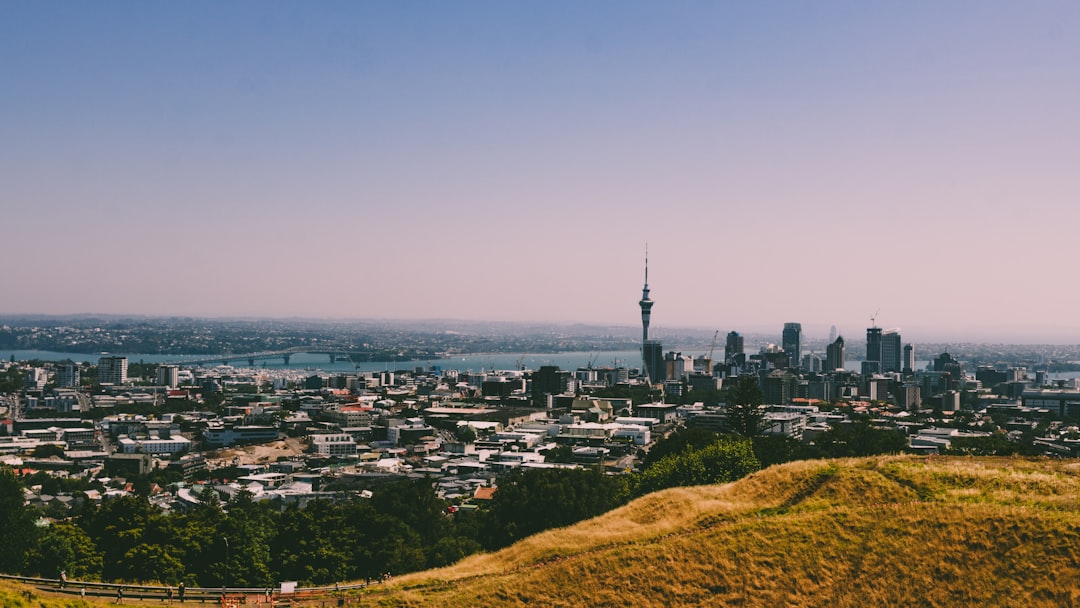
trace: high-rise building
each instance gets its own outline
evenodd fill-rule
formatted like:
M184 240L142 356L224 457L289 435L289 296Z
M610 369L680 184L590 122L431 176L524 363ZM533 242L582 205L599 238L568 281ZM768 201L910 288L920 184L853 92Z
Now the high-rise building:
M80 382L80 370L78 365L74 363L65 363L58 366L56 376L57 386L63 388L73 388L78 386Z
M877 327L872 327L866 329L866 354L865 361L869 363L874 363L877 370L881 371L882 353L882 329Z
M114 356L99 357L98 368L98 382L101 384L121 385L127 382L128 359L126 357Z
M915 369L915 357L914 346L911 344L906 344L903 349L903 373L908 374L913 373Z
M831 372L844 369L846 362L845 344L842 336L838 336L835 340L826 347L826 371Z
M839 335L837 327L834 325L832 325L829 334L828 343L833 343Z
M801 323L788 322L784 326L782 336L782 348L789 357L789 367L798 367L801 363Z
M175 365L160 365L157 369L157 385L173 388L177 387L179 382L178 377L179 368Z
M881 371L886 373L893 372L901 372L902 368L902 340L898 329L891 329L883 332L881 343Z
M646 340L642 346L644 367L649 382L655 384L662 383L666 378L666 369L661 341L656 340Z
M738 333L734 331L727 333L725 349L725 361L730 362L735 355L744 353L744 338Z

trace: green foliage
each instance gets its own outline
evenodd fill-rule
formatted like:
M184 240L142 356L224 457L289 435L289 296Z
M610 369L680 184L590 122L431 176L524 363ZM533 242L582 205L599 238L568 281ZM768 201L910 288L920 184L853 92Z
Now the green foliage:
M22 390L25 386L24 372L17 367L12 366L0 374L0 394L11 393L16 393Z
M1038 451L1029 443L1022 444L1010 441L1004 432L995 432L988 436L976 437L959 437L950 439L950 447L942 452L947 455L994 456L1037 455Z
M822 453L814 446L810 446L796 439L779 435L760 435L751 438L754 452L761 464L762 468L793 461L820 458Z
M669 455L659 460L634 478L634 495L638 496L670 487L724 483L736 480L760 468L760 464L755 455L750 440L742 438L720 438L703 448L695 449L689 446L681 453Z
M865 456L903 452L908 448L907 437L900 431L876 428L866 419L861 419L848 424L835 426L817 438L814 443L823 457L831 458Z
M574 459L574 454L573 447L568 445L560 445L545 452L545 462L554 463L573 463Z
M7 573L20 572L26 560L28 550L37 543L37 531L34 525L35 517L32 511L24 505L23 486L10 468L0 466L0 572Z
M456 438L464 443L471 443L475 441L477 436L475 429L469 425L461 425L456 428L455 433Z
M668 456L681 453L687 449L701 449L719 439L720 435L712 431L696 427L686 427L675 431L666 437L657 441L649 450L642 463L644 469L648 468L658 461Z
M76 525L68 522L53 523L41 531L38 544L29 554L29 572L42 577L54 577L60 570L65 570L68 576L75 579L94 580L100 577L102 569L102 558L88 535Z
M53 444L47 444L36 447L32 452L32 457L37 458L63 457L65 452L63 447Z
M487 513L485 546L490 549L500 548L532 534L551 528L565 526L603 513L624 503L629 495L625 476L606 476L598 469L558 470L548 468L515 472L500 479L498 489Z
M764 429L764 420L765 414L760 407L764 401L764 397L755 376L738 376L728 391L725 414L728 430L744 437L753 437L761 434Z

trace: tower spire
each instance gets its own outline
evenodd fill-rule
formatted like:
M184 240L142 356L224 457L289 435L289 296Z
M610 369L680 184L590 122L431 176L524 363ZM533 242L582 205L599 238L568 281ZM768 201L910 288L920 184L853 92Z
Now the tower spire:
M648 277L648 252L646 243L645 258L645 280L642 293L642 297L639 303L641 310L643 330L643 342L648 340L648 333L652 306L653 302L650 298L649 294Z

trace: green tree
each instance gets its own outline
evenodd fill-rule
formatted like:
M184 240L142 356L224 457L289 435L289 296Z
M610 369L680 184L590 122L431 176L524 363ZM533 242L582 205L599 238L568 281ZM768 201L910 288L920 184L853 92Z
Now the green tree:
M765 399L755 376L738 376L728 392L727 405L725 412L727 426L730 431L744 437L753 437L759 435L763 432L765 424L764 420L765 414L760 407Z
M102 558L90 537L85 534L82 529L70 522L61 522L50 525L42 530L36 547L30 554L28 572L41 577L53 577L62 570L67 572L69 578L83 580L95 580L101 577L102 565Z
M625 476L607 476L599 469L562 470L535 469L515 472L500 479L498 488L486 514L485 538L481 542L489 549L500 548L532 534L555 527L565 526L603 513L624 503L629 496Z
M573 447L568 445L559 445L549 450L544 454L545 462L552 463L573 463L574 459L574 454Z
M739 479L760 468L760 464L754 454L751 441L744 438L722 438L701 449L688 448L681 453L666 456L634 477L634 494L638 496L670 487L724 483Z
M668 436L655 442L649 449L642 463L645 469L662 459L668 456L681 453L688 448L695 449L700 449L717 441L720 437L719 433L697 427L686 427L675 431Z
M456 438L466 444L474 442L478 436L472 426L465 424L466 425L461 425L456 428L455 433Z
M82 518L81 524L84 530L98 548L103 558L102 577L106 580L118 580L132 575L132 570L128 562L130 552L144 542L144 536L149 528L163 517L158 509L150 504L145 498L128 495L105 500L100 507Z
M24 505L23 486L10 468L0 466L0 573L20 573L27 559L27 552L37 541L34 512Z
M31 455L35 458L63 457L65 453L64 448L58 445L52 444L45 444L34 448Z
M859 419L850 423L836 426L817 437L814 443L824 457L854 457L904 452L908 446L907 437L899 431L874 427L868 419Z

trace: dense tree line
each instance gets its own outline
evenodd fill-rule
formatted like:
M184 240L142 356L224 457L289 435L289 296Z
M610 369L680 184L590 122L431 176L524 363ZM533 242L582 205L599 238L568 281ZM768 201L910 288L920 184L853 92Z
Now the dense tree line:
M447 503L437 496L430 480L399 480L375 487L372 497L313 501L304 508L257 500L243 490L228 502L220 503L214 492L205 492L203 501L183 512L165 514L139 494L104 499L99 506L84 500L73 518L43 527L34 526L38 514L23 504L22 481L8 469L0 470L0 542L8 550L0 554L0 571L54 578L63 569L71 578L113 581L142 581L208 587L222 586L263 587L290 580L317 585L447 565L479 550L495 550L546 529L569 525L604 513L641 494L671 486L732 481L758 468L749 439L723 438L699 448L689 447L659 460L643 472L632 476L608 476L600 469L542 469L519 471L501 477L493 500L474 511L449 512Z

